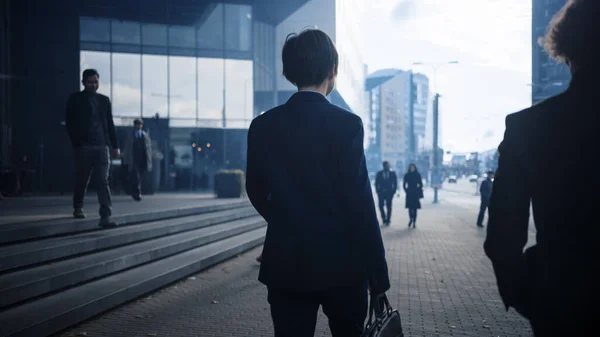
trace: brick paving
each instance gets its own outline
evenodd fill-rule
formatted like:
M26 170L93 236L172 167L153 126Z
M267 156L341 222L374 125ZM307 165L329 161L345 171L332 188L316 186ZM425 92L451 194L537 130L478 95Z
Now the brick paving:
M513 311L506 313L498 295L492 268L482 249L485 231L474 227L478 209L459 201L453 203L452 194L440 195L441 205L431 205L431 193L427 192L418 220L417 229L407 229L408 218L403 206L403 199L395 199L395 211L392 227L383 229L392 286L388 294L391 304L401 312L406 337L495 336L532 336L528 323ZM258 248L141 299L132 302L63 333L56 337L79 336L102 337L183 336L272 336L273 332L266 295L266 288L256 280L259 267L254 258L261 252ZM330 336L325 316L321 312L315 336Z

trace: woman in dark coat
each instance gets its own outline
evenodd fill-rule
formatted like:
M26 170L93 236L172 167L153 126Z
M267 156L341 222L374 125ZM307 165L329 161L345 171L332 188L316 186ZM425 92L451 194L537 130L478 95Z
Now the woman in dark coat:
M405 192L406 196L406 203L405 205L409 212L410 221L408 225L409 229L412 226L414 229L416 226L417 210L421 208L420 200L423 196L423 188L422 179L420 173L419 173L415 164L410 164L408 172L405 175L403 181L403 188Z

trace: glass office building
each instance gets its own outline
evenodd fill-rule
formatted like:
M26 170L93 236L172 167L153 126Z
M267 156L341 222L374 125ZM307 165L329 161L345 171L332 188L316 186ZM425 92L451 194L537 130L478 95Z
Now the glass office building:
M6 0L2 5L0 32L1 97L2 155L0 164L4 167L25 167L34 173L37 190L70 192L73 177L72 153L64 125L65 102L69 95L81 89L81 71L87 68L96 68L100 74L100 92L110 97L120 138L132 126L133 118L143 118L153 140L156 155L155 186L162 189L193 189L202 185L203 176L212 176L219 168L245 169L246 136L248 127L253 117L277 104L276 75L276 60L280 52L276 49L275 27L305 4L307 0L234 0L228 1L184 0L72 0L58 1Z

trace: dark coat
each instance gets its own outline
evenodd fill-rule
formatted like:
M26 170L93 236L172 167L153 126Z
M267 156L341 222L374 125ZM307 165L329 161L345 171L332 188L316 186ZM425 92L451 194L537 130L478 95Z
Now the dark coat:
M375 184L376 192L380 197L389 198L393 197L397 190L398 180L395 172L389 171L389 175L388 180L384 179L384 171L377 172Z
M134 145L135 135L138 130L133 130L128 133L124 147L122 153L123 165L127 165L130 172L133 171L137 164L137 168L140 169L144 172L150 172L152 169L152 149L150 136L144 131L142 131L142 136L144 141L145 155L145 163L135 163L134 149Z
M86 142L91 121L92 107L90 103L86 92L83 91L72 94L67 101L65 121L67 130L73 147L78 148ZM98 113L100 114L104 133L104 137L107 141L107 145L113 149L119 149L116 132L114 124L110 99L102 94L96 94L98 97Z
M536 322L556 327L584 329L568 334L581 336L580 332L589 329L597 335L597 320L600 316L598 276L600 269L600 227L597 222L600 184L600 179L576 180L572 172L584 169L594 169L594 160L600 156L598 141L598 129L600 118L598 103L600 70L582 70L574 74L570 86L564 93L544 101L530 108L507 117L504 139L499 147L499 166L496 173L489 211L489 221L484 249L492 262L497 279L499 291L506 308L513 307L532 320L534 327ZM528 240L531 202L537 234L536 245L522 252Z
M491 197L493 188L493 184L492 180L488 179L486 179L481 183L480 190L481 201L486 203L489 202L489 201Z
M413 172L407 172L404 177L403 182L403 188L406 194L405 207L409 209L420 209L421 207L420 199L422 195L423 187L422 179L420 173L417 171Z
M253 205L268 223L259 276L260 281L270 287L303 291L314 291L369 281L373 291L382 292L389 288L388 270L363 149L364 132L360 117L331 103L321 94L312 92L300 92L295 94L285 104L268 111L255 119L249 128L247 160L247 193Z

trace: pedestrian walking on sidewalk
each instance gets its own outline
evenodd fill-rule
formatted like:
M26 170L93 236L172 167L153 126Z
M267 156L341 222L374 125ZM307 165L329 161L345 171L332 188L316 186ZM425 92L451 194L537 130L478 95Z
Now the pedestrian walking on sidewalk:
M134 120L134 128L128 134L123 153L123 163L127 168L129 175L129 182L132 198L137 201L141 201L141 183L144 173L152 171L152 153L151 140L147 132L143 131L143 120L138 118Z
M382 218L382 223L387 226L389 226L391 222L392 209L394 196L397 190L398 180L395 172L391 171L389 162L385 161L383 164L383 170L377 173L375 184L376 190L378 197L380 213Z
M79 219L87 217L83 211L84 199L90 178L94 181L100 206L99 214L101 218L99 223L100 227L115 227L116 225L111 219L111 194L108 180L109 175L111 152L113 157L117 158L120 154L112 113L111 103L108 97L98 93L99 83L99 73L94 69L85 69L82 75L83 90L71 95L67 102L65 122L74 153L75 165L75 182L73 199L74 217Z
M260 267L259 280L267 286L272 319L276 337L314 336L318 310L322 305L334 337L358 337L362 334L367 312L369 289L375 299L381 298L390 287L385 253L363 150L364 131L360 117L329 102L326 96L332 92L337 75L338 53L332 41L323 31L308 28L299 34L292 34L287 37L282 51L283 75L299 89L287 102L255 118L249 129L247 159L247 193L256 210L266 219L268 226Z
M520 112L507 116L504 138L499 147L499 158L490 205L487 233L484 248L493 265L500 295L507 310L511 307L530 320L535 337L560 336L590 337L599 335L598 318L600 314L600 289L597 284L600 273L600 227L597 223L598 216L600 181L595 179L576 180L574 174L577 169L593 165L592 159L600 156L598 142L600 75L600 0L570 0L552 20L544 41L546 49L553 58L566 62L573 76L567 90ZM530 205L537 231L536 244L524 250L529 237Z
M416 228L417 210L421 208L420 198L423 198L423 187L422 178L415 164L410 164L408 171L405 175L403 179L403 188L405 192L406 196L405 206L409 211L409 222L408 227Z
M487 211L492 193L493 187L494 171L488 171L486 179L481 183L480 190L480 199L481 197L480 209L477 221L477 227L483 227L483 222L485 215L486 211Z

